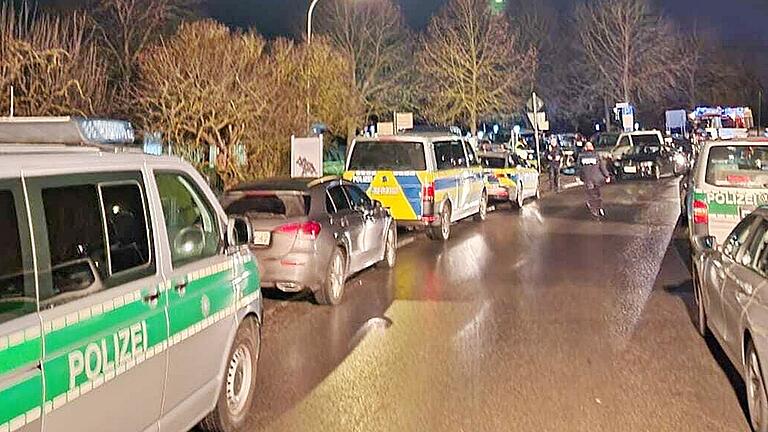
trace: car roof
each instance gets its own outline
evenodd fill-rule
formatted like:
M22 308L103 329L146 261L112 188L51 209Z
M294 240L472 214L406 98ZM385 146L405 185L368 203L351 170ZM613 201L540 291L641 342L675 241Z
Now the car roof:
M747 146L764 145L768 146L768 138L756 137L751 138L734 140L712 140L704 142L704 146L708 147L721 146Z
M23 148L11 149L3 143L0 147L0 178L18 177L20 172L24 171L33 175L40 172L65 174L104 171L115 171L141 169L145 165L152 165L156 164L186 166L187 164L177 157L171 156L157 156L149 155L139 152L110 152L88 147L77 147L49 145L38 146L30 144L18 145Z
M430 142L446 140L462 140L460 136L444 132L410 132L397 135L381 135L377 137L361 137L355 140L357 142L423 142Z
M248 191L275 191L298 192L305 192L314 187L323 184L331 182L335 180L340 180L339 176L327 176L320 178L300 178L278 177L265 179L242 183L229 190L229 192Z

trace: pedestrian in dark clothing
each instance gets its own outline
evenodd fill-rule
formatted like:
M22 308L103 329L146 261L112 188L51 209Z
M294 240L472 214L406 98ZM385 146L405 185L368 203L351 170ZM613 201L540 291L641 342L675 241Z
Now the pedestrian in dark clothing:
M562 167L562 158L563 156L560 148L558 144L557 137L554 135L551 139L550 145L547 153L547 157L549 168L549 183L551 191L560 191L560 171Z
M605 162L595 151L591 142L587 142L579 156L578 161L578 165L580 172L580 178L585 185L586 197L586 204L592 216L600 220L605 218L605 213L603 208L600 188L606 183L610 183L610 175Z

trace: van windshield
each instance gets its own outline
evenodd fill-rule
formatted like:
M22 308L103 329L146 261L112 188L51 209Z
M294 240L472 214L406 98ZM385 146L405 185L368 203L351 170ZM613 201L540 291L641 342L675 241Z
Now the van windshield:
M375 141L371 142L359 142L355 144L350 159L348 170L361 171L389 170L394 171L422 171L426 169L425 157L423 144L416 142L402 142Z
M706 182L711 185L721 187L760 189L768 186L768 146L748 146L719 146L711 148L707 159Z

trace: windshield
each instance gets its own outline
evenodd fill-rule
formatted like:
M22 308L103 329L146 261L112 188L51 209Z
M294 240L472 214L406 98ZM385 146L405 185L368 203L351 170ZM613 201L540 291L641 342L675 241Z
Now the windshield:
M719 146L710 149L707 161L706 182L712 185L722 187L731 187L759 189L768 187L768 146Z
M633 145L637 147L642 146L648 144L656 146L660 146L661 142L658 136L654 134L650 135L632 135L632 139Z
M282 193L258 192L234 192L227 195L223 201L224 207L227 214L231 214L246 215L254 217L281 217L290 218L303 216L307 215L310 207L310 197L290 192Z
M599 136L596 144L596 148L613 148L616 144L618 140L619 136L618 134L603 134Z
M423 144L415 142L401 142L373 141L371 142L359 142L355 144L349 163L348 170L361 170L368 171L381 170L404 171L421 171L426 169L426 165Z
M630 154L639 155L654 155L660 152L662 146L656 145L636 145L631 149Z
M506 159L499 157L481 157L481 163L484 168L490 168L497 169L506 167Z

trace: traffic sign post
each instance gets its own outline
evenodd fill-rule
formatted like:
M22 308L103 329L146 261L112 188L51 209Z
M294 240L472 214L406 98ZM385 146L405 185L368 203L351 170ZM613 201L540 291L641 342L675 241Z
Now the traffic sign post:
M540 130L548 130L549 126L546 117L546 113L540 111L544 106L544 102L539 98L535 92L533 92L531 97L526 105L526 106L529 111L528 116L534 128L534 139L536 148L537 162L537 170L541 173L540 139L539 134Z

